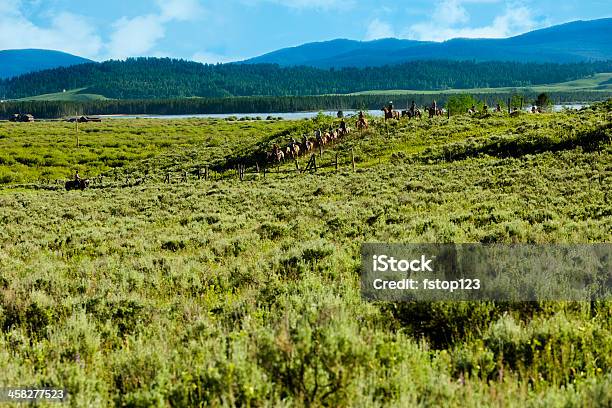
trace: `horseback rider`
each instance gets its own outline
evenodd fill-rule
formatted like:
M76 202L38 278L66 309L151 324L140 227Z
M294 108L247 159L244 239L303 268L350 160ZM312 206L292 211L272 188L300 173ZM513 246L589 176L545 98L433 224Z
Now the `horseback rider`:
M76 170L75 172L74 179L76 183L77 181L77 183L81 181L81 180L78 170Z
M415 113L417 108L416 109L416 104L414 100L413 100L411 104L410 109L409 109L411 114L414 116Z
M346 123L343 118L340 123L340 129L344 134L346 131Z
M500 103L497 103L496 106L496 110L494 111L499 112L501 112L502 111Z

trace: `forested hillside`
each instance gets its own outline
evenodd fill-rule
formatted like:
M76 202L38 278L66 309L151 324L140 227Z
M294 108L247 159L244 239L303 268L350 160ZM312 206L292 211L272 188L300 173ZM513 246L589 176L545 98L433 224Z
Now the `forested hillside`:
M208 65L180 60L151 58L137 58L124 61L110 61L49 70L25 75L0 82L0 96L7 98L20 98L57 92L67 89L83 88L84 93L102 95L109 98L124 99L151 99L201 96L205 97L313 95L396 89L435 90L493 87L518 87L567 81L583 77L600 72L612 72L612 61L570 64L551 64L491 62L418 61L397 65L369 68L349 68L325 70L307 67L291 67L287 68L266 64L249 65L243 64Z

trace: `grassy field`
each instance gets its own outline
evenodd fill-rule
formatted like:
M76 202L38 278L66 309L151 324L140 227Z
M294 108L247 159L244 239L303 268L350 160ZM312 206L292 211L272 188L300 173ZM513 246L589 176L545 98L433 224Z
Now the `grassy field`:
M77 148L77 130L74 123L60 122L38 122L25 125L5 122L0 125L0 183L26 183L70 177L76 169L85 176L94 177L100 174L122 174L127 170L142 173L148 169L147 159L155 166L159 165L161 156L167 164L166 158L175 155L179 158L174 170L179 170L191 153L196 154L205 163L216 163L240 149L251 149L264 135L287 131L296 126L290 122L280 121L235 121L194 119L174 121L141 119L137 120L106 120L100 123L81 123L78 130L79 146Z
M590 77L566 82L545 85L541 85L519 88L514 87L486 88L456 89L452 89L441 91L402 90L395 90L379 91L381 90L360 92L351 94L352 95L386 94L393 95L427 94L450 93L455 93L459 94L463 93L472 94L488 93L537 92L561 92L584 91L595 91L608 92L612 91L612 73L599 73Z
M102 95L86 93L87 88L81 88L79 89L67 90L64 92L60 92L40 95L19 99L16 101L56 101L79 102L83 102L99 100L105 100L109 99Z
M395 406L606 407L612 404L612 302L576 303L369 303L359 297L360 243L365 242L468 242L587 243L612 241L612 123L612 102L580 111L537 115L470 117L385 123L378 121L365 133L355 132L323 153L318 173L298 174L290 162L263 177L250 168L243 182L225 164L253 160L267 146L332 123L332 118L296 121L132 120L84 124L79 149L74 144L74 125L56 122L0 125L2 187L0 197L0 386L34 384L67 388L70 406ZM44 178L68 177L77 166L83 176L107 175L90 190L66 192ZM209 180L197 180L194 170L208 165L215 169ZM162 181L168 172L174 177L169 185ZM339 154L339 170L330 164ZM355 156L356 171L352 170L350 152Z

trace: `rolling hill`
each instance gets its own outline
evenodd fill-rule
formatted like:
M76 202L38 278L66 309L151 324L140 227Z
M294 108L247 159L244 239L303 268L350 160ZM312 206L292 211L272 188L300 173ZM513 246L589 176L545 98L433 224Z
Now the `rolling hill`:
M57 51L37 49L23 49L21 50L6 50L0 51L0 79L9 78L33 72L60 67L66 67L93 61L66 53Z
M85 88L80 88L78 89L70 90L54 93L38 95L19 99L17 101L54 101L77 102L84 102L100 100L104 100L109 99L101 95L86 93Z
M388 39L365 42L344 39L306 44L296 47L282 49L244 61L242 63L272 63L284 66L297 66L302 65L321 68L379 66L417 60L434 60L438 59L488 61L549 62L564 63L612 59L612 18L587 21L577 21L534 31L504 39L453 39L443 42L423 42L410 40Z

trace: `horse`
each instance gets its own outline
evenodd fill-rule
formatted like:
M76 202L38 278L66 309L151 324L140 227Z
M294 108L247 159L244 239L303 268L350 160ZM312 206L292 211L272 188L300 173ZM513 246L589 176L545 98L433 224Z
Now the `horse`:
M340 127L338 130L339 137L340 136L345 136L349 134L351 130L352 129L348 126L343 127L345 128Z
M293 159L297 158L299 156L300 148L298 143L293 143L289 144L286 150L286 154L292 158Z
M431 107L426 110L428 110L429 118L433 118L435 116L442 116L443 112L441 108L433 107Z
M326 144L332 141L333 140L332 133L330 131L326 131L325 133L324 131L323 137L325 141L324 144Z
M357 120L356 124L356 128L359 130L367 129L368 127L368 123L366 118L365 117L361 117Z
M384 111L385 120L391 119L395 119L399 120L400 118L400 114L399 112L385 106L382 109L383 113Z
M273 163L281 163L284 159L284 154L282 150L277 146L279 145L274 145L272 151L267 153L267 158L268 162Z
M414 109L414 111L410 110L405 110L401 112L401 116L403 117L407 117L410 119L417 117L420 119L421 117L422 119L422 112L418 109Z
M327 144L327 138L325 134L319 131L319 132L316 137L316 146L319 147L319 146L321 147Z
M65 183L65 187L67 191L74 190L82 190L86 189L89 185L90 181L89 179L81 179L75 180L77 179L73 180L69 180Z
M314 143L309 140L306 136L304 136L301 145L304 152L306 153L310 151L314 148Z

